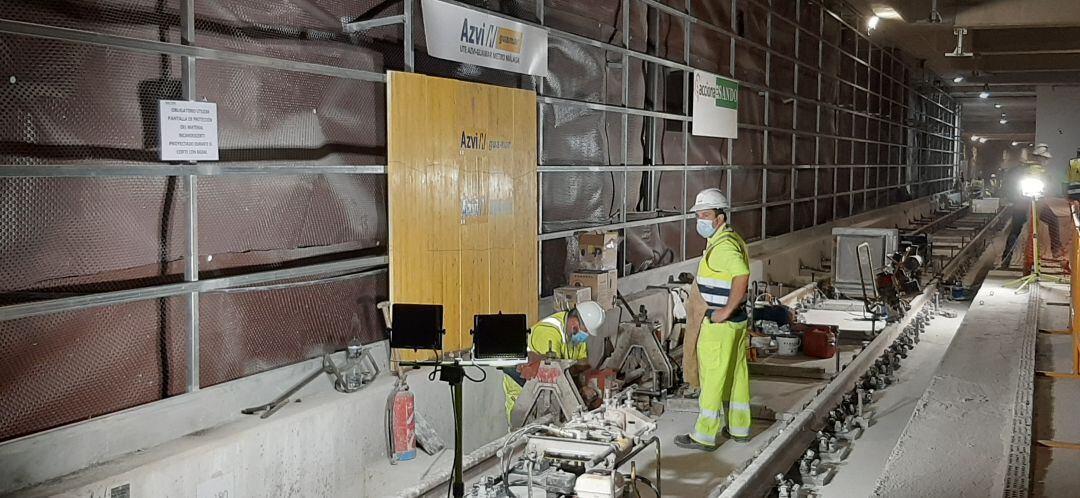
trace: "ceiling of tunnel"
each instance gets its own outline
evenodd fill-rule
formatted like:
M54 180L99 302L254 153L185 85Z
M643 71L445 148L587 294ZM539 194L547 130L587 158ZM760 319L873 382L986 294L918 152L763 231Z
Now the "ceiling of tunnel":
M872 36L890 45L898 46L924 62L925 66L940 76L943 83L963 105L963 128L967 135L974 134L995 140L1032 141L1035 134L1035 88L1039 85L1080 84L1080 1L1072 0L850 0L867 17L876 13L882 20ZM946 56L957 48L957 37L953 28L968 29L962 50L973 55L962 57ZM983 91L989 92L989 98L979 98ZM1007 124L1000 123L1004 111ZM963 81L953 82L959 76Z

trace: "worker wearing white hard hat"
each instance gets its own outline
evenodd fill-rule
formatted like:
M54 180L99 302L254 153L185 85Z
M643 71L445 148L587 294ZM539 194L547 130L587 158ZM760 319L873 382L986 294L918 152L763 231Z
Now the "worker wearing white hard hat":
M563 360L573 360L587 366L588 352L587 342L589 337L597 335L604 323L605 312L599 304L593 301L585 301L577 304L572 310L552 314L532 326L528 342L530 363L550 357ZM508 420L525 380L514 372L506 371L504 378L504 391L506 395L506 404Z
M747 354L749 344L748 319L745 304L749 280L749 261L746 243L731 227L728 216L730 205L727 198L716 188L699 192L692 210L697 214L696 232L708 241L698 267L695 290L695 301L705 303L706 309L696 338L697 380L700 386L699 412L694 428L690 433L676 436L674 444L685 448L712 450L719 446L718 438L726 431L726 437L740 442L749 440L751 424L750 396Z

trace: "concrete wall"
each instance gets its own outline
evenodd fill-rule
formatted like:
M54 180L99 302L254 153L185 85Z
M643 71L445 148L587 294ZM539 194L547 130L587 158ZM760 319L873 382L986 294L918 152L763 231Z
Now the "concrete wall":
M1076 157L1076 152L1080 145L1080 86L1041 86L1037 88L1036 119L1036 143L1047 143L1054 157L1049 172L1058 183L1066 180L1069 159Z
M347 394L334 392L328 379L319 378L294 397L303 401L291 403L266 420L238 413L243 407L264 403L319 366L314 360L186 395L0 445L0 495L33 483L51 481L13 494L19 496L107 497L110 488L128 483L132 497L202 497L207 488L229 489L229 496L385 496L414 483L433 464L430 458L390 466L386 457L384 409L395 379L385 373L362 392ZM505 414L500 372L490 371L484 383L465 383L464 448L467 453L505 434L507 429ZM447 384L428 380L426 370L409 373L409 384L416 397L416 411L428 418L451 447L454 427ZM453 459L443 455L437 467L448 467ZM207 429L205 424L224 416L224 421ZM273 377L274 386L263 386Z

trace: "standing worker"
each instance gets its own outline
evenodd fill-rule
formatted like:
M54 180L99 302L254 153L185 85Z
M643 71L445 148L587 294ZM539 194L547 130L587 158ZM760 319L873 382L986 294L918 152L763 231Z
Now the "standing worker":
M1080 149L1078 149L1075 158L1070 161L1070 166L1068 175L1067 196L1070 203L1070 209L1072 213L1074 224L1080 230Z
M1052 156L1046 144L1041 143L1034 146L1024 164L1010 168L1005 186L1009 191L1012 202L1012 224L1010 232L1007 238L1005 250L1002 256L1002 267L1008 267L1020 233L1027 220L1035 224L1035 220L1028 220L1030 211L1029 199L1023 197L1021 191L1021 183L1025 177L1034 177L1043 180ZM1046 226L1050 239L1052 256L1055 260L1063 257L1063 249L1060 238L1058 222L1051 208L1044 204L1037 209L1038 217Z
M746 243L730 226L728 216L729 202L719 189L711 188L698 193L693 210L697 216L697 233L708 240L697 271L696 288L707 307L696 342L700 387L699 406L700 410L693 433L675 436L675 444L680 447L710 451L717 447L717 435L726 431L726 436L738 442L750 440L751 421L749 380L747 363L748 339L748 318L744 304L749 282L749 261Z
M595 336L604 323L605 313L602 307L594 301L585 301L577 304L571 311L557 312L543 319L531 327L528 343L529 349L528 355L530 363L542 360L550 356L562 360L573 360L577 362L577 367L588 367L588 356L587 341L590 336ZM508 421L526 380L521 376L520 369L508 369L504 370L504 383L505 401Z

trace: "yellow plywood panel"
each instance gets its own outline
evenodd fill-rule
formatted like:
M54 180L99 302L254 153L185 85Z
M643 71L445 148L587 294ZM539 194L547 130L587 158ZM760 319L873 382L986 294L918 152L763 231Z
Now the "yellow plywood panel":
M393 71L388 80L388 180L390 219L391 302L443 304L447 333L443 346L449 351L471 348L470 331L474 315L499 312L527 314L531 323L537 319L538 294L536 104L533 92Z

